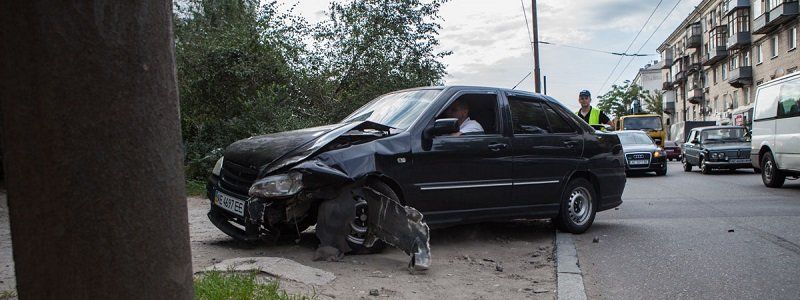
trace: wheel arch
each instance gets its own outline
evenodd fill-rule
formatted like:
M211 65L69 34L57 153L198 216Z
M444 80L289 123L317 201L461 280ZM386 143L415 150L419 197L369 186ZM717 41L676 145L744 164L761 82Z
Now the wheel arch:
M404 195L403 190L398 182L384 174L378 173L374 173L366 176L367 179L372 179L377 180L385 184L391 188L395 193L398 197L398 199L402 205L408 205Z
M603 194L600 186L599 181L596 175L590 171L586 170L579 170L572 173L567 179L562 190L562 196L568 185L573 179L580 178L585 179L591 183L595 193L594 198L596 199L598 207L599 207L601 203L602 197L599 196Z

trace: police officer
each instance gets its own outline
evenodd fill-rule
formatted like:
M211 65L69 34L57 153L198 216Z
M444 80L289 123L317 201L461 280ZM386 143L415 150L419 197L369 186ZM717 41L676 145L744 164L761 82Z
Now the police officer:
M579 102L581 106L580 110L576 113L580 118L584 119L587 123L591 125L600 124L610 124L610 119L605 113L598 109L594 107L590 106L591 100L591 95L588 90L584 90L579 93Z

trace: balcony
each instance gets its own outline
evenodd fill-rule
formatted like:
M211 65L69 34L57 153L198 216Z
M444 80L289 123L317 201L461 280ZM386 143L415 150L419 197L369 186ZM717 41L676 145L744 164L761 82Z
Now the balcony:
M775 28L780 25L794 19L798 14L798 1L791 2L783 2L779 4L769 11L769 17L766 23L766 27Z
M703 90L700 88L695 88L690 91L689 92L688 99L687 99L690 103L695 104L699 104L703 102L704 96Z
M672 66L673 62L673 55L670 53L666 53L662 56L661 69L668 69Z
M752 67L748 66L743 66L736 69L730 71L729 74L728 82L732 87L740 88L745 85L752 85Z
M685 71L680 71L676 73L675 77L675 81L673 82L675 85L679 85L683 83L686 79L687 75Z
M702 66L700 62L696 62L689 64L687 67L687 76L690 75L694 74L702 70Z
M772 28L767 26L767 24L769 20L769 13L767 12L754 19L752 25L752 33L757 34L764 34L770 31Z
M702 47L702 35L699 33L695 33L697 34L692 34L687 37L686 43L686 47L689 48L693 48L698 49Z
M726 3L726 9L725 14L726 16L730 15L739 9L749 9L751 5L750 4L750 0L728 0Z
M751 41L751 32L738 32L728 38L727 43L727 49L730 50L745 48L746 46L750 45Z
M673 87L674 83L671 81L664 81L662 85L662 90L669 91L674 89Z
M707 55L707 57L702 65L709 66L713 65L721 61L727 57L728 56L728 52L726 47L722 46L718 46L714 48L710 50L710 51Z

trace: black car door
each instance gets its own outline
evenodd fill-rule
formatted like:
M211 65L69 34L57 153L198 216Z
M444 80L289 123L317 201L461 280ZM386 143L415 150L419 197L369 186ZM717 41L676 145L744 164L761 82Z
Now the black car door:
M459 136L436 136L429 141L430 145L413 151L413 174L412 179L416 194L413 205L425 213L426 218L435 221L442 218L461 218L484 209L505 205L511 194L511 175L512 169L510 137L506 135L500 108L501 104L497 92L465 92L456 93L448 102L449 104L458 99L468 99L472 102L470 115L475 116L484 128L485 132L481 134L471 134Z
M514 160L512 204L518 206L528 206L557 205L560 198L561 188L566 178L575 169L582 154L583 140L578 128L574 126L546 101L542 101L529 97L509 95L508 100L511 112L513 133L512 145Z

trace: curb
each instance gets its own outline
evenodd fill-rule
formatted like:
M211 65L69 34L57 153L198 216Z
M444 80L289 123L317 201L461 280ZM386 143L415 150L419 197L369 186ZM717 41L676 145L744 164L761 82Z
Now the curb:
M587 299L583 279L582 272L578 263L577 252L575 245L572 238L572 234L556 231L556 253L557 275L557 300L583 300Z

